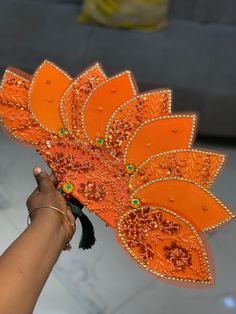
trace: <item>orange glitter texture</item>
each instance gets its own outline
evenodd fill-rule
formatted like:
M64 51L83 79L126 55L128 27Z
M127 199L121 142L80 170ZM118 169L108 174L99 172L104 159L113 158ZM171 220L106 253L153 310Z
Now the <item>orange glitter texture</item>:
M230 220L235 215L209 190L224 162L224 156L219 153L192 148L193 139L195 134L196 118L194 114L172 114L171 109L171 91L165 89L139 94L134 78L129 70L108 79L99 64L94 64L74 79L53 63L45 60L32 75L14 68L8 68L5 72L0 89L0 117L3 127L15 138L23 143L32 145L45 160L59 182L60 187L75 197L91 211L99 216L104 222L115 230L118 241L140 266L160 278L167 279L171 283L211 284L214 280L207 250L201 236L203 232L213 229Z

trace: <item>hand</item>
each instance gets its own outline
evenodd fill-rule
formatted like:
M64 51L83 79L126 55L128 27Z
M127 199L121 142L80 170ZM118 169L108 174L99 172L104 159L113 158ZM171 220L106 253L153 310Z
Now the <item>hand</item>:
M39 167L35 167L33 172L38 186L35 190L29 197L26 204L30 213L34 209L40 207L31 214L31 222L41 217L45 217L47 219L52 219L52 221L63 227L63 231L67 239L71 239L73 237L75 230L71 228L61 213L59 213L50 208L47 208L47 206L53 206L63 211L67 216L70 223L75 223L75 218L62 195L56 190L57 181L53 175L49 177L47 173Z

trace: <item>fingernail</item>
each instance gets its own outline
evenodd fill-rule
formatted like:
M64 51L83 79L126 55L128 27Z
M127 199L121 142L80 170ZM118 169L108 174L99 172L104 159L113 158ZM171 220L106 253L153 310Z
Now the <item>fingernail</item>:
M39 167L35 167L33 171L34 175L37 175L41 173L42 171L43 170Z

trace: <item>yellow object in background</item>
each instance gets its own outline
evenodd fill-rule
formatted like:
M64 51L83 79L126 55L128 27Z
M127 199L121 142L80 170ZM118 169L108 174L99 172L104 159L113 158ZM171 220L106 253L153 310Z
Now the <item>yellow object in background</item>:
M84 0L83 3L81 14L79 18L80 21L86 23L95 23L106 26L121 28L133 29L146 30L157 30L162 28L167 25L167 20L169 5L169 0Z

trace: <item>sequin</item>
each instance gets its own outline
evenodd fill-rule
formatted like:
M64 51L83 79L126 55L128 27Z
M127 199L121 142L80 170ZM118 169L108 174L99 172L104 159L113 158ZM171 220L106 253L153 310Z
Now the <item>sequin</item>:
M186 267L192 266L192 257L188 249L185 248L180 245L179 245L174 241L173 241L170 246L168 246L164 247L165 255L165 256L170 263L174 266L175 270L182 271L186 269Z
M87 183L81 183L79 187L78 192L82 193L89 201L93 201L97 202L102 200L104 199L106 195L106 191L105 187L100 184L98 184L95 182L88 181Z
M130 130L132 129L133 125L130 121L128 121L121 119L116 119L115 122L114 120L110 129L110 133L108 138L107 141L107 146L112 149L116 156L119 156L120 152L120 146L122 145L123 141L127 139L128 138L130 134Z

